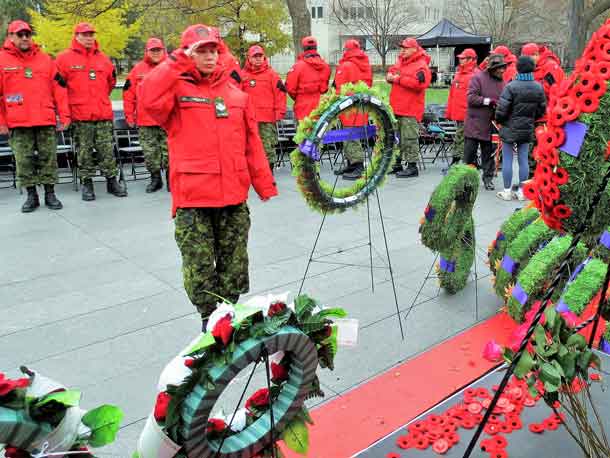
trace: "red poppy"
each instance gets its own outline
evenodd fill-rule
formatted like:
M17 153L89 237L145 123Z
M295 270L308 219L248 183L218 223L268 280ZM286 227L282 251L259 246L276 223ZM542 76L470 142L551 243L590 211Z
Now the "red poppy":
M287 369L283 365L275 363L276 362L271 362L271 366L272 380L276 383L280 383L288 379L289 374Z
M600 58L597 60L601 60L610 61L610 40L604 39L600 43L598 47L598 52L595 54Z
M390 452L386 454L386 458L401 458L400 454L394 452Z
M227 426L224 420L215 418L209 418L208 420L207 433L217 432L221 432L225 430Z
M557 185L553 183L550 183L547 189L547 191L550 197L555 201L559 199L561 194Z
M30 453L22 449L15 447L10 446L6 446L4 449L4 454L5 458L31 458L31 457Z
M548 117L548 120L550 124L558 127L564 125L566 121L564 114L565 112L560 107L556 107L551 110L549 110L550 114Z
M246 409L250 411L251 407L261 408L269 405L269 391L266 387L258 390L247 400L245 405Z
M0 372L0 397L5 396L15 390L24 388L28 387L30 382L28 378L12 379L5 378L4 374Z
M271 317L285 310L287 307L285 303L280 301L276 301L270 305L268 312L268 316Z
M212 331L213 337L222 341L225 346L228 344L232 336L234 330L232 324L232 318L230 314L227 314L216 323Z
M596 111L599 107L599 98L592 94L581 94L583 95L579 98L578 105L581 111L587 113L592 113Z
M552 149L547 152L547 164L552 167L556 166L559 162L559 153L557 149Z
M523 185L523 192L526 198L530 200L535 200L538 196L538 191L536 186L534 182L531 181L527 182Z
M543 191L542 196L544 206L552 209L552 208L554 205L555 200L547 193Z
M551 131L554 137L553 146L558 147L562 146L565 142L565 132L563 128L553 128Z
M160 392L157 397L154 409L154 418L160 422L165 420L167 412L168 407L171 400L171 396L166 392Z
M399 436L396 441L396 445L400 448L403 449L407 449L411 447L411 443L410 439L408 435L402 435L404 436Z
M540 129L542 130L537 130L536 134L537 138L538 148L546 149L554 146L555 141L555 137L551 131L547 129Z
M554 183L559 186L562 185L566 184L569 180L569 173L563 168L557 168L551 178L552 178L553 183Z
M600 374L598 373L591 373L590 376L589 376L592 381L596 381L597 382L601 381L602 378Z
M610 62L605 61L601 61L592 65L592 71L606 80L610 78Z
M553 214L556 218L563 219L569 218L572 214L572 209L568 206L564 204L560 204L556 206L555 206L553 210Z

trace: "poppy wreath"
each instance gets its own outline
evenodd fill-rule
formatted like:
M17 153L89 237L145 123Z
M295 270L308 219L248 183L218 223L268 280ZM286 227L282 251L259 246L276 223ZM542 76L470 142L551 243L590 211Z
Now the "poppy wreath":
M135 458L240 458L281 456L276 441L283 440L286 447L300 454L306 454L308 450L308 424L313 423L303 402L307 399L324 396L316 373L317 367L333 369L337 346L337 328L331 319L346 317L346 312L339 308L320 309L316 301L302 294L290 305L277 301L260 306L223 304L210 316L207 330L175 358L165 369L158 386L159 392L155 406L140 437ZM244 407L226 416L221 413L213 414L212 410L225 388L250 364L257 364L268 357L270 364L270 387L264 386L246 400Z
M0 451L3 448L5 458L29 458L37 456L76 454L80 457L94 457L89 451L89 447L95 448L104 446L113 442L119 429L123 414L119 408L109 405L104 405L89 411L82 410L79 406L81 397L80 391L68 389L59 383L23 367L24 378L10 379L0 372Z
M523 228L530 224L540 216L539 212L536 208L530 207L526 207L514 212L502 225L495 238L488 247L488 260L491 271L495 275L500 267L501 261L509 244L514 240Z
M382 185L389 171L394 164L397 153L396 147L395 116L377 89L369 88L363 81L356 84L350 83L343 85L339 94L332 92L322 97L319 106L307 117L299 123L294 140L299 147L291 153L291 160L298 187L310 207L322 213L339 213L359 205L376 189ZM361 178L355 181L352 186L338 188L320 178L319 169L320 149L325 141L332 141L328 138L342 132L333 130L326 132L328 128L337 125L337 120L340 114L353 114L354 111L367 114L373 125L366 126L367 131L365 137L376 137L370 160ZM355 133L359 137L364 127L353 127L343 131Z
M430 249L440 253L440 260L437 266L437 271L441 286L450 294L454 294L463 289L466 284L474 258L474 249L475 237L472 210L477 197L479 184L477 171L473 167L465 165L455 165L449 169L449 172L433 192L420 222L419 230L423 244Z
M537 144L533 154L538 163L533 178L524 188L524 192L540 211L542 218L551 228L570 233L575 232L583 221L594 194L601 186L603 177L608 169L610 128L607 121L610 115L610 95L607 91L607 82L610 78L610 59L607 51L610 47L610 20L606 23L594 33L583 54L576 64L574 72L564 80L553 86L550 94L547 114L549 121L547 126L540 127L536 130ZM610 224L610 187L606 187L599 204L583 236L589 245L593 245L597 237Z

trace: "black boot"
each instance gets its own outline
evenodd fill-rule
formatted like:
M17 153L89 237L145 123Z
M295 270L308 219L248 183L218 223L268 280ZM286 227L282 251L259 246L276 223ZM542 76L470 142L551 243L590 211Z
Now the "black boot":
M26 186L27 194L27 198L22 206L21 211L24 213L34 212L33 211L40 206L39 197L37 193L36 186Z
M166 184L166 188L167 192L170 192L170 187L169 172L169 168L165 170Z
M398 172L402 172L403 170L402 164L400 160L397 160L392 169L389 173L392 174L397 174Z
M335 169L334 174L338 176L343 175L343 174L352 172L355 164L351 164L348 160L345 165L339 169L336 170Z
M54 210L58 210L63 208L62 204L57 198L54 191L54 184L44 184L45 194L45 204L47 208Z
M404 178L417 177L419 174L418 169L416 163L411 162L410 161L405 169L405 170L396 173L397 178Z
M83 180L82 187L82 200L85 201L92 201L96 199L92 180L91 178L87 178Z
M484 179L483 178L484 188L487 190L491 191L495 190L495 186L492 180L493 179L486 179L488 178Z
M364 171L364 167L362 162L358 162L360 163L354 163L353 166L352 170L343 174L343 178L344 180L353 181L357 180L362 177Z
M127 197L127 192L125 188L122 184L117 181L116 177L107 177L107 192L117 197Z
M147 185L146 189L146 193L152 193L162 189L163 185L163 184L160 171L155 172L151 173L151 180L149 184Z

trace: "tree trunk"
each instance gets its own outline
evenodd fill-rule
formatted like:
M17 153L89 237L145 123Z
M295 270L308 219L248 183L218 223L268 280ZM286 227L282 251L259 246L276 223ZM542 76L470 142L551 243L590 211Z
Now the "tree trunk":
M288 8L292 21L292 31L295 54L295 59L301 50L301 39L306 36L311 35L311 19L307 5L304 0L286 0Z
M581 54L586 42L588 25L585 23L584 10L584 0L571 0L569 5L568 16L569 31L567 60L566 64L568 68L573 68L576 60Z
M386 61L387 54L384 52L380 54L381 60L381 65L383 74L384 72L384 78L385 76L387 64Z

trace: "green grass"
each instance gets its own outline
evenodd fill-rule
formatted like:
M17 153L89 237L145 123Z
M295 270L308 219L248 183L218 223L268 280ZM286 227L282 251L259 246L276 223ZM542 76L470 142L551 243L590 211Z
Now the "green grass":
M112 93L111 94L111 100L114 101L118 101L122 100L122 89L113 89Z

